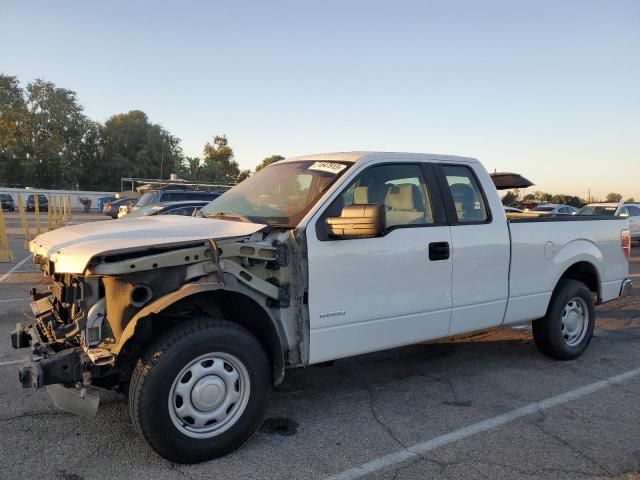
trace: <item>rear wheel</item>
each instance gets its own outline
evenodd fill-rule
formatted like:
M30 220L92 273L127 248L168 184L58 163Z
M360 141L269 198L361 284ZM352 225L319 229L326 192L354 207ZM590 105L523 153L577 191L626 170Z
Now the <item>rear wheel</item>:
M249 438L259 425L267 409L271 384L271 371L267 355L257 339L243 327L227 321L204 319L195 321L171 330L155 343L138 362L131 379L129 399L130 413L135 427L159 455L171 461L181 463L195 463L219 457L239 447Z
M566 279L560 281L552 297L546 316L541 319L534 321L532 327L534 340L539 350L550 357L562 360L568 360L580 356L586 349L591 339L595 324L595 309L592 294L582 282Z

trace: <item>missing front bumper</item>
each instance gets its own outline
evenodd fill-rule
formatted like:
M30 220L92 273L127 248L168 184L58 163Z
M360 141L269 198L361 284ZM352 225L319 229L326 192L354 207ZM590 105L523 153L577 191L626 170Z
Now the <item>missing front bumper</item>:
M101 400L95 389L82 385L83 367L85 361L84 354L81 348L69 348L55 353L48 344L43 343L34 325L24 326L19 322L11 335L11 341L13 348L24 348L31 347L31 356L25 360L25 365L19 369L19 380L24 388L40 388L45 387L55 406L62 410L90 418L95 418Z
M55 384L69 384L74 385L82 382L83 360L83 352L81 347L69 348L56 352L47 344L42 341L35 326L31 325L25 326L18 322L15 329L11 334L11 342L14 349L31 347L30 357L25 360L26 365L19 369L19 378L23 387L36 389Z

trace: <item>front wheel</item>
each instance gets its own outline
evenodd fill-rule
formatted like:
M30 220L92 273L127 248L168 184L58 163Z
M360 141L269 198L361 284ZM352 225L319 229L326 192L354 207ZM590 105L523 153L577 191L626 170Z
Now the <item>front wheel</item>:
M586 349L591 339L595 324L595 309L592 294L583 283L575 280L566 279L560 281L551 299L546 316L533 322L532 327L533 335L536 345L541 352L553 358L561 360L569 360L580 356Z
M271 384L271 371L266 353L256 338L244 328L228 321L204 319L191 322L171 330L155 343L138 362L131 379L129 402L130 412L134 425L156 452L168 460L179 463L195 463L225 455L243 444L258 427L267 409Z

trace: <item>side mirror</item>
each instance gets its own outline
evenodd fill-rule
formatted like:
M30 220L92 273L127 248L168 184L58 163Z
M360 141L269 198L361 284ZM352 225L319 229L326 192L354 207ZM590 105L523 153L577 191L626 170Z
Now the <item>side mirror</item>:
M617 216L621 217L625 218L630 216L629 215L627 212L622 212L624 213L621 213Z
M385 229L385 209L383 204L364 204L343 207L340 217L330 217L326 219L326 223L329 235L334 238L363 238L376 237L382 235Z

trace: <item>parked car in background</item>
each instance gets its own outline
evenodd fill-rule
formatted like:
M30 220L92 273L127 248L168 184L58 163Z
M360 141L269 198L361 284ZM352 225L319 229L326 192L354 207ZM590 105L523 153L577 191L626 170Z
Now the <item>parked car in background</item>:
M42 194L37 194L38 198L38 203L39 211L48 211L48 199L46 195ZM27 197L26 208L27 212L35 212L35 194L31 194Z
M505 206L504 209L506 213L524 213L524 211L518 208Z
M133 205L137 199L127 198L123 198L110 202L105 203L103 208L102 213L111 217L114 219L118 218L118 215L120 207L125 207Z
M120 218L135 210L155 204L178 201L195 200L201 200L210 201L215 199L220 196L223 192L217 192L201 190L187 190L181 189L179 190L154 190L144 193L133 207L121 207L118 216Z
M576 213L578 209L572 206L559 204L544 203L546 204L541 204L531 209L532 212L536 212L545 214L556 215L572 215Z
M640 241L640 203L629 203L595 203L589 204L581 208L576 215L602 216L615 216L628 218L629 222L631 237L632 240Z
M104 212L104 208L106 204L115 201L119 199L117 197L112 195L113 196L108 196L102 197L97 200L97 204L98 212Z
M152 205L138 209L132 212L125 217L126 219L133 218L137 218L145 216L164 215L170 215L193 216L194 211L198 210L209 203L208 201L203 201L186 201L170 202L163 204L158 204Z
M7 210L12 212L15 211L15 204L13 198L8 194L0 194L0 205L2 210Z

